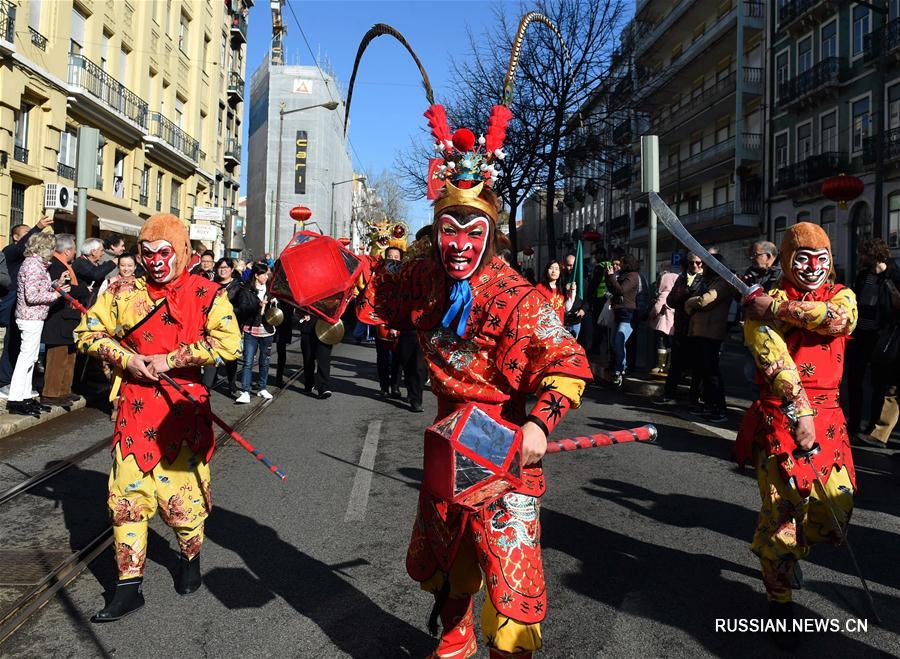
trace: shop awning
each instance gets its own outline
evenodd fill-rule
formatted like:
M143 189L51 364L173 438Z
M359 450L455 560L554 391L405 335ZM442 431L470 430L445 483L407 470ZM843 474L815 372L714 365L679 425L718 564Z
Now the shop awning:
M101 230L116 232L125 235L138 236L144 220L130 211L94 200L88 199L87 204L87 209L90 214L96 217Z

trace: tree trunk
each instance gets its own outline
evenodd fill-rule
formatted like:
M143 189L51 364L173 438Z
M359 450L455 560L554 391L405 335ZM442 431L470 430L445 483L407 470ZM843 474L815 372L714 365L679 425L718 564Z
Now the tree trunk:
M514 193L510 192L509 199L509 232L508 236L510 240L513 264L512 265L518 272L520 269L518 259L518 244L516 220L517 219L518 203L517 197Z
M557 169L557 160L559 149L559 128L557 128L550 150L548 168L546 210L546 232L548 248L548 262L556 259L556 241L554 217L556 200L555 191L555 181Z

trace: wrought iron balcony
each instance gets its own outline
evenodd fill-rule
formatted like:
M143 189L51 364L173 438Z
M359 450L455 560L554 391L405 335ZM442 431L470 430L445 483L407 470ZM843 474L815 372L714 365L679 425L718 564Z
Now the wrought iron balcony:
M734 92L736 88L736 73L732 73L715 84L699 93L684 104L671 111L666 118L662 119L657 123L656 130L661 133L666 132L675 126L698 114L701 109L709 107L725 98Z
M760 156L762 149L762 143L763 135L758 133L742 133L742 145L745 155L754 156Z
M57 172L60 177L70 180L75 180L75 167L67 165L61 162L58 162L57 167Z
M247 19L241 12L235 12L232 16L232 21L230 31L232 39L234 43L247 43Z
M844 152L827 152L819 154L812 155L797 163L779 168L776 173L775 189L782 191L814 183L830 176L836 175L847 168L849 160Z
M822 0L788 0L786 3L778 8L778 25L779 29L788 29L799 19L806 16L812 10L824 2Z
M28 162L29 153L28 149L18 145L14 146L13 156L14 160L24 163Z
M142 99L117 80L105 72L97 65L84 56L69 54L68 83L81 89L102 102L116 113L147 129L148 104Z
M864 54L866 61L870 61L875 59L881 54L887 54L897 49L900 45L900 18L896 18L882 27L863 36Z
M7 42L13 43L15 38L15 28L16 6L8 0L2 0L0 3L0 37Z
M728 202L680 216L681 221L685 226L693 224L705 224L717 221L734 215L734 202Z
M630 226L630 217L628 213L611 218L609 225L610 232L618 232L627 231Z
M806 98L816 92L841 85L846 68L847 60L842 57L829 57L819 62L809 69L780 84L778 88L778 102L783 106L794 104Z
M682 177L704 168L708 166L734 157L735 142L735 138L731 137L694 155L687 158L680 163L680 172Z
M46 51L48 39L36 30L29 26L29 30L32 44L41 50Z
M192 161L197 162L199 155L199 142L190 136L160 113L156 112L150 114L150 134L155 137L159 138L174 149L186 156Z
M894 161L900 158L900 128L895 128L879 135L874 135L863 139L863 162L866 164L875 164L877 157L877 149L880 147L883 153L883 158L885 162Z
M228 87L227 91L229 96L229 100L235 102L242 100L244 93L244 80L237 71L230 71L228 78Z
M616 125L613 129L612 136L614 143L619 144L626 144L631 141L632 131L632 123L630 118L628 118Z
M232 165L240 162L241 148L238 138L229 138L225 141L224 148L224 157L227 165L231 164Z

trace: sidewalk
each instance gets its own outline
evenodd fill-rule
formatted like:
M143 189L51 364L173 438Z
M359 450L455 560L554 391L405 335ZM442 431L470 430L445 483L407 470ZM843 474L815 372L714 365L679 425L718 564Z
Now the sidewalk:
M66 407L53 406L50 412L41 413L40 418L24 415L15 415L6 411L6 399L0 400L0 440L68 413L85 407L86 402L83 397Z

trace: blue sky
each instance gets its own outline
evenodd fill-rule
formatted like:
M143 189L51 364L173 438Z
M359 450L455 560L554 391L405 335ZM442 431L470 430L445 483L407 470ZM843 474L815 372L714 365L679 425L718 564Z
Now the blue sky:
M289 0L312 50L323 66L328 63L344 87L348 82L359 41L374 23L389 23L404 35L420 58L430 78L437 102L447 93L450 56L463 57L467 52L466 25L478 35L489 28L493 4L488 0L457 1L450 3L428 0L406 1L374 0L347 1L341 0L319 1ZM367 171L374 175L392 166L398 152L404 150L426 124L422 115L427 105L419 74L412 59L401 45L391 37L381 36L369 45L357 76L350 116L354 166L359 171ZM257 0L249 15L246 76L248 80L267 56L271 40L271 13L268 0ZM289 7L284 7L284 19L289 31L284 46L286 64L311 65L315 63L302 37ZM409 200L410 213L407 219L414 230L431 220L427 203L423 200ZM243 168L241 190L246 195L246 172ZM247 145L247 122L245 114L243 145Z

